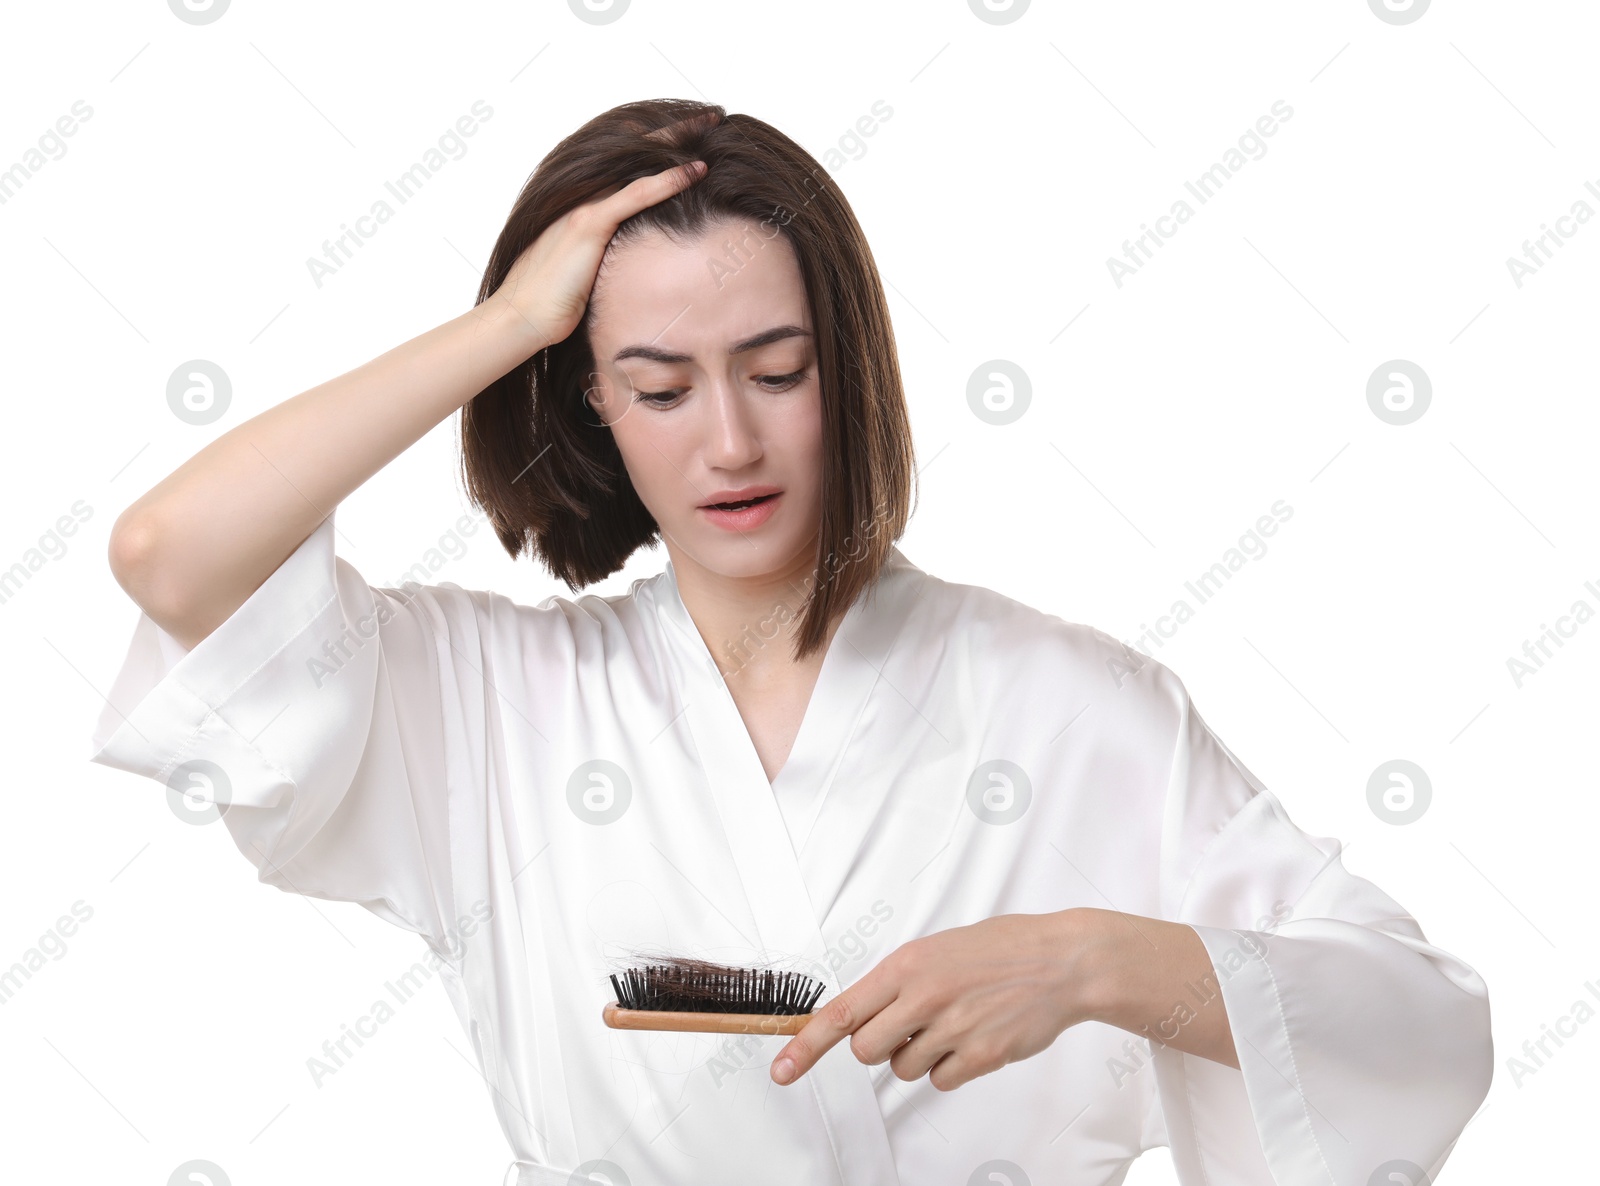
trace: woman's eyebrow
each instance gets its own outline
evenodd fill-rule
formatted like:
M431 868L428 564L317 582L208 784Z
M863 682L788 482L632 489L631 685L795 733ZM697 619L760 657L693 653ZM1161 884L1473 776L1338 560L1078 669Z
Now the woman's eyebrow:
M735 343L727 350L730 357L780 340L798 336L811 337L810 332L796 325L786 325L771 328ZM693 361L692 356L684 353L666 350L652 345L635 345L624 348L614 355L613 363L629 358L637 358L666 363L677 363Z

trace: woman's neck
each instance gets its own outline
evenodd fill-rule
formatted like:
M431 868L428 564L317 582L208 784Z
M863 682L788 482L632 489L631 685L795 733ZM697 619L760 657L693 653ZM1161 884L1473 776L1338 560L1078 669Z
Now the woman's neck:
M784 567L760 574L732 577L706 568L668 544L668 550L677 579L679 596L726 681L763 686L792 677L798 670L818 665L843 615L838 613L830 623L823 648L798 662L793 657L794 640L800 628L808 597L815 582L813 552L802 553Z

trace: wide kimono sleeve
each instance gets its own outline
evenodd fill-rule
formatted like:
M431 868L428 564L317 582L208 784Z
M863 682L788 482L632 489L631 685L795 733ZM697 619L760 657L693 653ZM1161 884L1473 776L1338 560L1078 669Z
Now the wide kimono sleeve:
M387 921L424 936L435 951L453 958L457 908L453 893L449 793L463 793L473 718L481 718L483 689L474 593L452 586L369 587L349 562L335 556L331 515L213 632L188 651L143 613L93 736L91 760L166 783L172 792L219 806L224 827L265 884L308 897L356 902Z
M1239 762L1202 720L1177 676L1153 663L1177 730L1161 823L1160 892L1164 918L1191 926L1207 949L1226 1010L1240 1068L1155 1045L1156 1095L1179 1179L1187 1185L1353 1186L1430 1181L1490 1088L1493 1059L1487 987L1474 969L1431 943L1407 911L1371 882L1344 869L1338 840L1309 836L1292 823L1281 803Z

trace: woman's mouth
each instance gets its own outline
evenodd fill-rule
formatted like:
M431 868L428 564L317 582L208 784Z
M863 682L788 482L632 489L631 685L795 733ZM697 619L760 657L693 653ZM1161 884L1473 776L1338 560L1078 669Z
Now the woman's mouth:
M782 491L742 501L707 505L700 508L715 525L729 529L747 531L762 524L775 512L776 503L781 499Z

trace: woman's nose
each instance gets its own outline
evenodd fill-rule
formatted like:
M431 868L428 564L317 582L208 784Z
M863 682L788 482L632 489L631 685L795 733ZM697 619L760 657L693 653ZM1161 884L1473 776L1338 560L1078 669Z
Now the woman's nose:
M713 385L707 405L711 420L705 435L708 459L721 468L736 469L756 459L762 453L752 412L743 395L731 381L718 380Z

